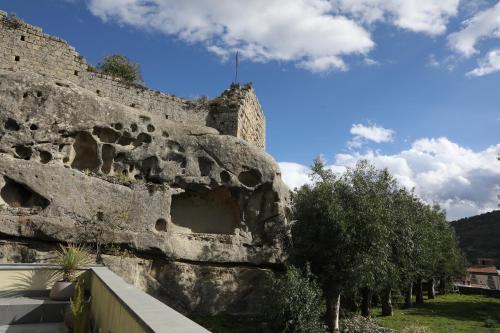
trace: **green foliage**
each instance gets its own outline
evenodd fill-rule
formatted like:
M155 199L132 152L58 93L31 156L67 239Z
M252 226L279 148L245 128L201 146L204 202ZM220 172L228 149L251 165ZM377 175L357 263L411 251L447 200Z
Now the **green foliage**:
M74 281L76 277L76 271L83 266L91 264L93 261L89 253L83 246L75 245L69 244L71 245L65 246L60 245L60 248L57 252L56 259L56 263L60 266L60 270L62 273L62 280L67 282Z
M461 248L465 253L469 262L474 264L477 263L477 258L495 258L497 263L500 263L500 242L498 241L500 238L500 210L499 210L451 222L451 225L455 231Z
M325 309L320 288L313 278L307 267L305 274L293 266L288 266L285 274L281 277L272 279L268 303L270 305L269 314L270 321L275 327L275 331L284 332L308 333L313 332L318 333L325 332L325 328L322 319Z
M75 288L75 292L70 302L70 309L73 320L73 333L87 333L87 308L88 306L85 297L84 287L85 283L83 279L79 279L76 284Z
M484 327L491 328L495 328L497 325L496 321L490 318L487 318L484 322Z
M127 82L132 83L138 83L142 82L142 77L139 64L135 63L129 60L126 56L117 54L113 54L105 57L102 62L98 64L97 69L104 74L119 78Z
M312 168L312 184L304 185L292 194L293 217L296 221L292 226L292 259L300 267L310 262L312 272L317 275L324 289L327 302L333 308L334 302L340 293L352 295L360 294L363 298L363 314L369 315L370 295L374 293L389 295L391 290L408 287L414 282L435 278L447 281L464 273L463 258L457 244L453 231L446 221L444 212L438 206L432 207L424 203L412 193L400 186L387 170L378 170L363 160L354 167L349 169L341 176L336 176L332 171L325 168L323 162L317 159ZM334 325L335 319L327 318L330 325ZM329 311L329 316L333 315L334 311Z

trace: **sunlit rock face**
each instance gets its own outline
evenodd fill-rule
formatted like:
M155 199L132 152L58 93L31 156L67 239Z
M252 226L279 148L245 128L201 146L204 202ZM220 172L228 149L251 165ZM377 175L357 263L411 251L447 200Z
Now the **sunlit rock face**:
M233 136L221 135L213 128L173 122L160 115L115 103L70 82L22 72L0 71L0 239L1 261L45 260L57 242L82 242L102 244L104 263L131 282L181 310L213 313L220 311L247 313L258 309L262 277L283 260L279 234L287 224L288 206L288 190L281 180L279 168L273 159L259 148Z

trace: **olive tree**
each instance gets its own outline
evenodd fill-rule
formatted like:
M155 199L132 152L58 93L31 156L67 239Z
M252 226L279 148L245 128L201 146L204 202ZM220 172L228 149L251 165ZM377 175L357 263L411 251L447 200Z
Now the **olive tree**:
M129 60L126 56L118 54L113 54L105 56L101 63L98 64L97 69L101 72L108 75L119 78L127 82L132 83L142 83L142 77L139 64L133 62Z

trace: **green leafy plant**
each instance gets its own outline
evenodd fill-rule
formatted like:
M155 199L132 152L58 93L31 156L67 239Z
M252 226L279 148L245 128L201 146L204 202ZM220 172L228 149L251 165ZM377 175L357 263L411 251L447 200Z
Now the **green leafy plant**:
M325 312L325 306L322 297L322 291L307 267L304 273L292 266L288 266L286 274L278 278L272 278L270 282L268 321L275 326L275 331L284 332L308 333L313 332L318 333L325 332L326 328L322 318Z
M73 333L87 333L87 303L85 299L85 295L84 288L85 281L83 279L79 279L76 284L75 292L70 302L70 309L73 320Z
M113 54L105 57L102 62L98 64L97 69L104 74L106 74L123 80L130 83L142 83L142 76L140 70L140 66L136 63L134 63L127 58L126 56L118 54Z
M56 262L60 267L60 271L62 274L62 281L71 282L75 281L76 276L76 272L80 267L91 264L93 262L92 258L86 248L82 246L78 245L71 245L65 246L60 245L60 248L57 253Z

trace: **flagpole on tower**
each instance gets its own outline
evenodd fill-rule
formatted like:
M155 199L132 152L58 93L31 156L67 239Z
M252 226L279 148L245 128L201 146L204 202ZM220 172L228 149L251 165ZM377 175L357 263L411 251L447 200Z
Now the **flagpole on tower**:
M239 84L238 79L239 60L239 51L237 51L235 57L235 78L234 82L235 84Z

